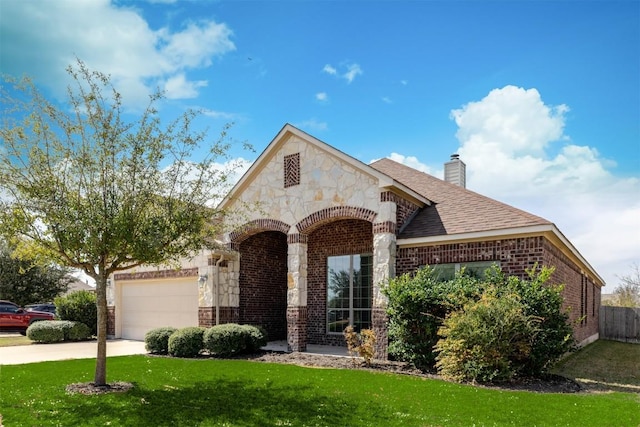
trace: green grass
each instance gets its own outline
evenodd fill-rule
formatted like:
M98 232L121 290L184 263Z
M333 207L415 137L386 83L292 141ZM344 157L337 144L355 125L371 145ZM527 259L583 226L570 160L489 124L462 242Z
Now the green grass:
M553 371L558 374L575 379L589 389L596 390L631 392L640 393L640 345L606 340L599 340L582 349L561 362Z
M25 336L19 335L7 335L5 336L0 336L0 347L15 346L29 345L34 343L30 339Z
M0 410L6 426L268 426L570 426L637 426L640 422L640 396L633 393L544 394L495 390L406 376L355 370L318 369L238 360L197 359L193 360L142 356L110 357L108 364L109 381L126 381L135 383L135 388L126 393L89 396L65 393L65 386L70 383L91 381L94 367L93 360L62 361L0 367Z

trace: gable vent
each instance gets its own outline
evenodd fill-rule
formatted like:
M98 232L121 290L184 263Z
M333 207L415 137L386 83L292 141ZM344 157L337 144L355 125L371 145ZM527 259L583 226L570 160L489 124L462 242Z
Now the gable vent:
M444 181L457 185L461 187L466 188L466 167L465 162L461 161L458 154L451 154L451 161L444 163Z

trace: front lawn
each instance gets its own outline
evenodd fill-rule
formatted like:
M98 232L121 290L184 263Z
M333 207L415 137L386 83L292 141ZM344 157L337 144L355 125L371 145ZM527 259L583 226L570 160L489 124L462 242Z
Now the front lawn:
M487 389L407 376L355 370L320 369L238 360L198 359L194 360L144 356L110 357L108 364L109 381L126 381L135 383L135 388L127 393L86 396L66 394L66 384L91 381L94 367L94 360L63 361L0 367L0 411L6 426L92 426L101 425L124 426L451 426L523 426L600 426L604 425L633 426L640 424L640 396L633 393L616 393L545 394Z
M15 334L0 334L0 347L17 346L29 345L34 343L30 339L25 336Z

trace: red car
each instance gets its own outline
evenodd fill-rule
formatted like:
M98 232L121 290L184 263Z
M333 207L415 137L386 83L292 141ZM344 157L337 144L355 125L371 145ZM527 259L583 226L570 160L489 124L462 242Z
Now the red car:
M18 332L25 336L28 327L34 322L44 320L54 320L55 316L51 313L36 311L27 311L12 302L0 300L0 332Z

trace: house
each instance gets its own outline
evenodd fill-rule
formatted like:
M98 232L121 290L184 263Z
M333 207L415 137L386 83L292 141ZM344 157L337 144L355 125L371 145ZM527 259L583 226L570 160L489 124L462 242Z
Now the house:
M161 326L211 325L228 322L249 323L266 327L271 340L287 340L291 351L305 351L307 344L344 345L343 328L351 322L358 328L372 328L378 336L378 356L387 354L385 299L380 289L390 277L412 271L426 264L436 266L444 274L452 274L459 268L482 270L495 262L509 275L524 276L535 263L556 267L552 282L567 284L564 293L566 307L570 307L577 341L585 343L598 338L598 311L603 280L577 250L552 222L465 189L465 164L455 155L445 166L445 181L385 158L365 164L290 125L285 125L221 204L223 208L242 213L227 219L229 230L224 237L227 251L200 253L185 262L179 270L153 266L115 275L108 289L109 335L140 340L148 329Z

